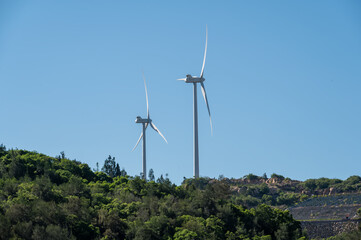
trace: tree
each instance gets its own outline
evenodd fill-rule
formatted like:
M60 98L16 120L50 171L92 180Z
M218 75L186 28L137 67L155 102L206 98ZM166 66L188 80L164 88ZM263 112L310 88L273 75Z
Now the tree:
M109 155L107 159L106 159L102 168L102 171L108 175L113 178L114 177L116 176L116 166L115 157L111 157L111 155Z
M115 177L121 176L121 172L118 162L116 165L115 173Z
M346 184L353 185L361 182L361 177L359 176L353 175L355 176L351 176L344 181Z
M2 144L0 144L0 158L3 154L4 156L6 152L6 147Z
M271 175L271 178L275 178L281 180L281 181L285 179L284 176L274 173Z
M21 159L17 151L13 150L10 150L11 160L10 164L9 165L9 173L10 177L12 177L19 178L24 176L26 172L26 167L24 163L23 159Z
M109 155L109 156L105 161L103 166L101 170L105 173L112 178L116 177L125 176L127 175L127 173L124 169L124 167L121 171L120 168L119 164L115 162L115 157L111 157L111 155Z
M1 144L0 145L0 151L6 151L6 149L5 145Z
M127 173L124 168L120 171L120 176L126 177L127 175Z
M190 240L199 239L197 233L194 232L187 229L178 228L176 233L174 235L174 240Z
M250 181L257 180L260 178L260 177L251 173L243 177L246 179Z
M92 170L95 172L98 172L99 170L99 164L100 163L96 162L96 168Z
M151 169L150 168L148 176L150 181L154 181L155 180L154 171L155 170Z

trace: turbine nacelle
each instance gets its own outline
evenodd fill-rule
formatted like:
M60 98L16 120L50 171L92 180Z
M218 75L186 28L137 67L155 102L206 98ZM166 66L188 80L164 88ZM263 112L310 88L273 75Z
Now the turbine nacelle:
M185 76L187 77L186 78L180 79L177 80L182 80L186 82L187 83L193 83L204 82L205 80L205 78L196 76L193 76L189 74Z
M138 123L150 123L152 120L148 118L144 118L146 119L139 117L141 116L137 116L135 122Z

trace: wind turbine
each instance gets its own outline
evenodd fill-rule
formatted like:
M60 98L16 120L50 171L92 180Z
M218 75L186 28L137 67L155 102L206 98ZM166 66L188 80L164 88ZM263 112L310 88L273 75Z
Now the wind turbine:
M167 140L154 124L150 118L149 107L147 90L145 78L143 73L144 84L145 86L146 101L147 107L147 118L142 118L139 116L137 116L135 122L138 123L142 123L143 129L142 127L142 132L135 146L132 151L134 151L138 145L141 139L143 138L143 154L142 152L143 158L142 166L143 172L143 179L146 180L146 130L149 124L156 132L160 133L159 134L165 141L167 144Z
M194 127L194 167L193 171L194 178L199 178L199 160L198 139L198 121L197 100L197 83L200 83L201 87L202 94L204 98L208 111L210 120L211 132L212 134L212 123L211 116L206 93L204 84L205 78L203 77L206 57L207 50L207 46L208 30L206 25L206 40L204 56L202 68L200 76L195 76L189 75L191 74L186 75L186 78L178 79L177 80L183 81L186 83L193 83L193 97L194 123L193 121Z

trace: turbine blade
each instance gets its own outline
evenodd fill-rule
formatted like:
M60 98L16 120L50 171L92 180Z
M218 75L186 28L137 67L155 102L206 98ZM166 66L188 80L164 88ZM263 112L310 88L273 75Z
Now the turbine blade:
M206 40L205 49L203 62L200 78L204 77L203 76L204 70L206 58L207 48L208 31L207 24L206 26Z
M132 150L132 152L135 150L143 136L143 132L142 132L136 144Z
M163 135L152 122L150 124L153 129L160 134L160 136L164 139L166 143L168 143L166 139Z
M150 116L149 111L149 107L148 96L146 82L144 75L144 72L142 72L143 79L144 81L145 89L146 97L147 111L147 117L149 120L149 114Z
M132 150L132 152L135 150L143 136L143 132L142 132L136 144ZM145 128L146 129L148 125L148 124L147 122Z
M180 79L176 79L179 81L186 81L186 78L182 78Z
M212 123L210 110L207 98L205 87L203 82L201 82L201 88L202 94L204 98L208 111L210 120L211 132L212 134L213 132Z

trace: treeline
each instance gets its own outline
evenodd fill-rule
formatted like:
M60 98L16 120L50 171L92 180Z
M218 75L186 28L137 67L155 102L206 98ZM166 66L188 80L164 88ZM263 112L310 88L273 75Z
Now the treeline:
M319 190L324 190L328 188L333 188L335 192L339 193L360 192L361 190L361 177L359 176L351 176L345 180L335 179L324 178L314 179L309 179L303 182L302 185L305 189L311 192L313 192Z
M225 181L210 181L205 179L187 180L180 186L173 184L167 177L147 182L138 177L131 177L115 163L115 158L108 157L101 171L92 171L88 165L66 158L64 153L54 158L39 153L22 150L8 150L1 144L0 149L0 239L176 239L221 239L280 240L305 239L301 230L300 223L294 220L288 211L284 211L261 204L254 208L247 208L233 202L229 184Z
M296 181L278 174L273 173L270 178L276 181L273 181L280 186L282 186L285 190L296 191L304 191L310 194L314 194L320 191L331 188L338 193L361 192L361 177L356 175L348 177L346 180L325 178L324 177L316 179L308 179L304 181ZM252 174L248 174L242 178L251 182L255 181L270 180L265 173L263 176L259 176Z

